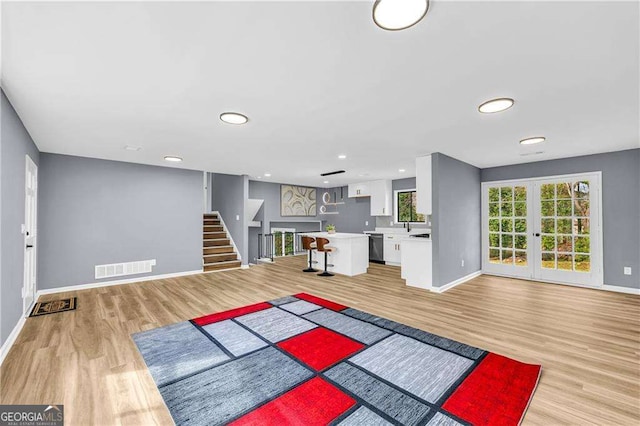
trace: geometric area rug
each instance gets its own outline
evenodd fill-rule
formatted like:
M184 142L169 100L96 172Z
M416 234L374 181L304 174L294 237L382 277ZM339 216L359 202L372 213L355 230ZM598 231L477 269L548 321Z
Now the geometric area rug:
M236 425L424 425L435 426L474 425L519 425L535 390L542 366L523 363L305 293L295 295L208 315L183 322L134 334L133 338L176 424L181 425L231 424Z

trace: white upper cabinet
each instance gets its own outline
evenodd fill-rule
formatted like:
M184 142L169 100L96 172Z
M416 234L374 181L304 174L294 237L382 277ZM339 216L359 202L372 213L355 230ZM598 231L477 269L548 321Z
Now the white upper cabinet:
M392 214L393 203L392 194L392 184L390 180L375 180L377 181L362 182L348 185L348 195L350 198L359 197L371 197L370 212L371 216L391 216Z
M431 155L421 157L416 157L416 211L421 214L428 215L432 215L432 160Z
M392 184L390 180L380 180L369 182L369 186L371 195L371 202L370 206L371 212L371 216L388 216L392 215Z
M366 197L371 195L369 186L371 182L361 182L363 183L348 184L348 198L361 197Z

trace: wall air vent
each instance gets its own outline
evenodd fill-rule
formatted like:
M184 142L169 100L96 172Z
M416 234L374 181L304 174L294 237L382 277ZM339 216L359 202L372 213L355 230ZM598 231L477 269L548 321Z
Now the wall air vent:
M156 265L156 259L152 259L150 260L138 261L132 262L111 264L99 265L95 265L95 279L102 279L106 278L147 273L152 272L152 267Z
M337 170L339 171L334 171L321 174L320 176L324 176L322 177L329 176L344 173L345 173L345 170Z

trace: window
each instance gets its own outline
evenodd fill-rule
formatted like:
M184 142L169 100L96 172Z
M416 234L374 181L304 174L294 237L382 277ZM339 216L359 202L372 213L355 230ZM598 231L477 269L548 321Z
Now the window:
M396 221L398 223L410 222L413 223L425 223L425 216L416 212L416 189L411 189L409 190L395 191Z

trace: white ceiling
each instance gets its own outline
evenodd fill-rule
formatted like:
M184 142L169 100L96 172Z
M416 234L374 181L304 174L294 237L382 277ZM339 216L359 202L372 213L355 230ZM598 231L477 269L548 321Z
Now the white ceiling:
M408 30L390 33L375 26L371 18L372 2L330 2L64 3L2 3L2 85L41 151L167 166L163 155L184 156L183 168L256 176L271 172L271 181L328 186L377 178L395 178L414 175L414 157L438 151L480 167L503 165L639 147L639 4L635 2L465 2L433 1L426 19ZM515 107L501 114L481 115L476 106L489 98L502 96L515 97ZM240 111L251 118L246 126L232 126L218 121L223 111ZM546 143L527 147L518 145L520 138L544 134ZM348 170L324 185L320 173L338 169ZM124 150L125 144L143 147L138 153ZM520 156L534 151L545 151L541 155ZM349 155L345 161L336 159L342 153Z

